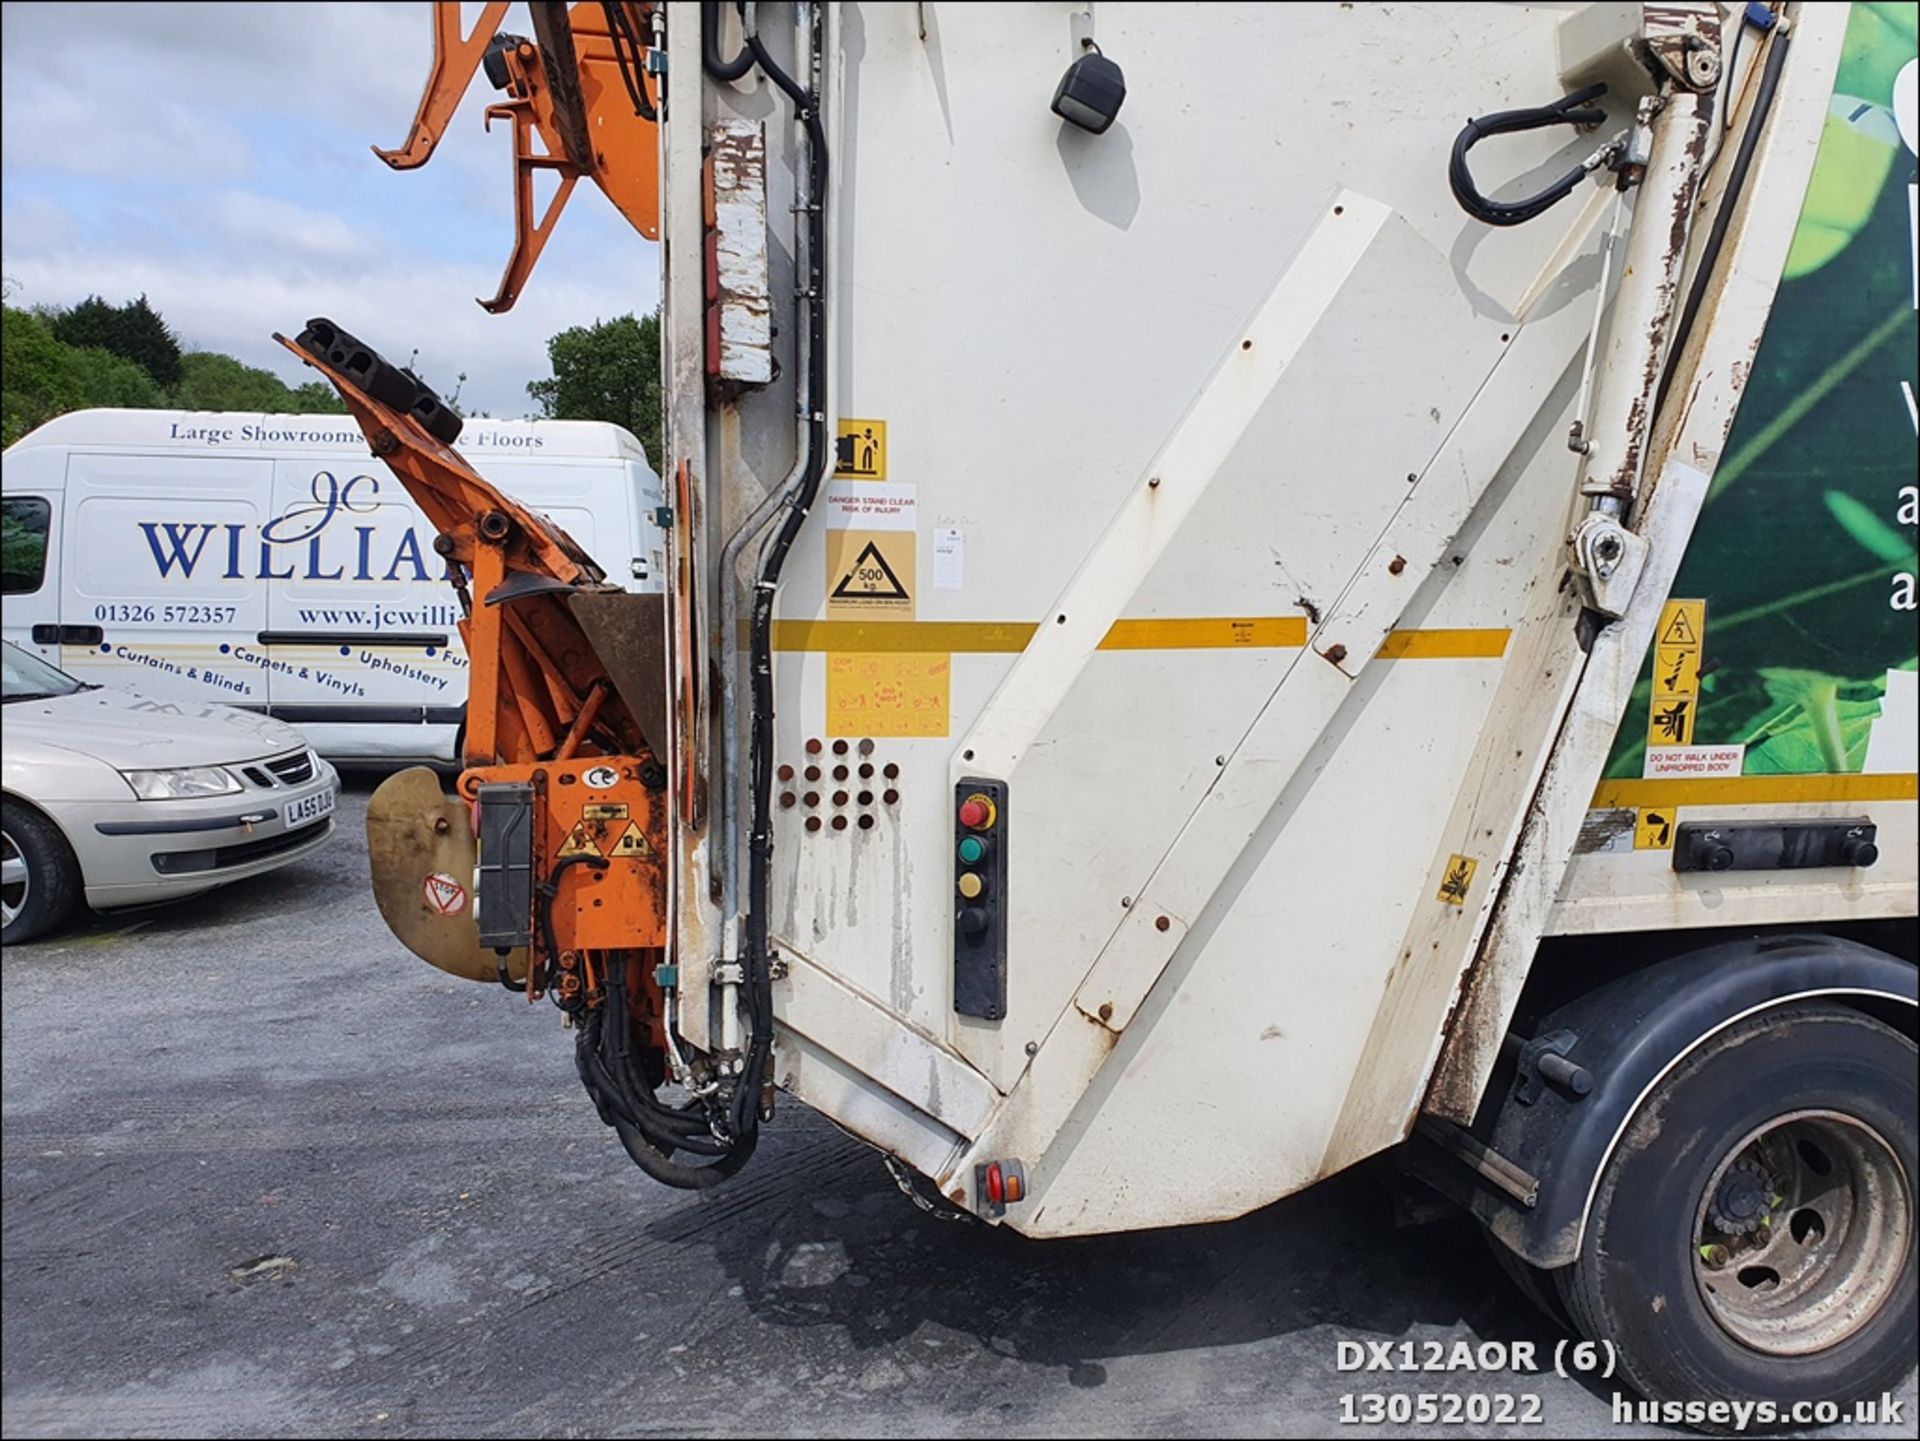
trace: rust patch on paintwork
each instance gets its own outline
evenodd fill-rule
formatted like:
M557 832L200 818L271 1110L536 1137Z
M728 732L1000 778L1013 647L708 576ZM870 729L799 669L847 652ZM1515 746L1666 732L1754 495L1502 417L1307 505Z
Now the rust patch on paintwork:
M1321 653L1326 660L1337 666L1343 662L1347 655L1347 648L1342 644L1337 643Z
M1491 1073L1493 1059L1504 1036L1505 1025L1483 1025L1485 1008L1497 1002L1494 990L1502 967L1498 963L1496 922L1510 884L1525 870L1521 859L1535 830L1545 821L1537 791L1496 880L1480 947L1463 971L1453 1004L1443 1024L1444 1041L1420 1110L1469 1125L1480 1099L1478 1082L1483 1072Z
M1681 269L1691 217L1692 184L1679 187L1672 201L1663 269L1657 285L1657 301L1648 326L1648 346L1638 393L1630 406L1621 460L1605 483L1610 493L1630 503L1634 500L1651 429L1652 405L1667 363L1666 340L1674 318ZM1685 145L1689 177L1697 176L1706 152L1711 114L1711 96L1692 95L1695 117L1685 123L1676 114L1670 122L1691 124L1693 131Z
M1404 556L1396 555L1387 567L1391 575L1397 576L1405 570L1407 562Z
M1098 1016L1090 1014L1076 1006L1075 1010L1090 1024L1094 1026L1105 1047L1109 1050L1116 1044L1120 1033L1108 1024L1113 1010L1112 1004L1108 1002L1101 1005Z

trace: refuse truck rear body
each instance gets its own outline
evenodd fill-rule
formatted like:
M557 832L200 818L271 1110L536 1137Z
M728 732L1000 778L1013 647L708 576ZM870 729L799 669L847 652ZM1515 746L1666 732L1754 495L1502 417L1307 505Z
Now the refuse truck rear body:
M453 837L419 840L437 791L375 798L375 881L395 930L439 964L563 1003L593 1098L641 1165L674 1184L705 1185L743 1164L780 1088L924 1176L948 1204L1041 1238L1240 1216L1391 1147L1464 1202L1574 1323L1621 1346L1628 1378L1650 1395L1830 1393L1897 1381L1914 1342L1915 499L1912 7L923 5L629 6L645 66L561 37L514 43L514 99L565 133L564 43L590 114L614 66L656 129L671 585L663 606L606 622L594 572L373 393L353 339L317 322L298 344L336 379L410 488L444 486L447 553L473 577L474 700L501 724L469 734ZM478 889L425 936L436 876Z

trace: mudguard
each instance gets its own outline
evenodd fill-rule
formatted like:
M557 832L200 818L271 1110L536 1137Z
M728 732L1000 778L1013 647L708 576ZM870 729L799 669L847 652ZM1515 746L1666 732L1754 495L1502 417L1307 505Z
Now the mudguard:
M1591 1092L1577 1098L1543 1085L1532 1104L1521 1104L1510 1091L1486 1140L1494 1151L1538 1181L1537 1199L1530 1208L1489 1187L1475 1188L1468 1205L1498 1240L1536 1267L1551 1269L1572 1263L1578 1254L1596 1184L1626 1128L1655 1084L1708 1037L1745 1016L1808 998L1865 1002L1878 1014L1897 1011L1911 1030L1920 974L1911 963L1852 941L1815 933L1753 937L1670 958L1580 997L1539 1019L1536 1035L1568 1030L1578 1036L1565 1055L1594 1078Z

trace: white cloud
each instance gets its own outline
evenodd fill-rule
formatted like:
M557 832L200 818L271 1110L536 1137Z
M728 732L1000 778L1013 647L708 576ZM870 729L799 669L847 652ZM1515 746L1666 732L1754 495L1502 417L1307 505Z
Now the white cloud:
M428 170L396 175L369 154L369 145L399 142L413 113L431 58L430 8L424 4L49 5L7 3L1 11L0 156L6 181L4 269L14 304L70 304L94 292L114 301L145 293L188 345L225 351L297 382L313 375L268 339L325 313L401 362L418 345L420 371L445 394L466 371L463 405L511 416L527 411L526 382L548 374L544 344L560 328L653 307L658 297L657 248L639 238L588 185L580 186L516 309L500 318L482 312L474 297L493 294L513 239L508 135L482 132L480 110L495 94L477 77Z
M52 75L11 63L14 46L9 6L9 25L2 52L9 57L0 91L0 159L8 169L37 168L91 176L156 178L246 175L254 165L252 150L241 131L147 89L129 92L116 85L69 89Z
M357 230L336 214L310 209L287 201L234 190L218 197L209 208L209 219L222 234L248 248L281 255L301 255L358 269L369 257L373 239Z

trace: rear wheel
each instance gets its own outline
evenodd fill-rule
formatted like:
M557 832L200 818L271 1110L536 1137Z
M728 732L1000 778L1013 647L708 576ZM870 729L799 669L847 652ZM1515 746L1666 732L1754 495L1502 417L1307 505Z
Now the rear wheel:
M1628 1127L1599 1182L1578 1260L1555 1276L1570 1318L1591 1339L1612 1341L1623 1378L1653 1400L1745 1399L1843 1401L1896 1389L1913 1364L1916 1340L1915 1221L1917 1049L1910 1039L1867 1015L1836 1006L1798 1005L1751 1018L1720 1032L1656 1085Z
M79 893L78 867L65 840L51 822L25 806L10 801L0 808L0 941L10 945L31 940L61 923L73 908Z

